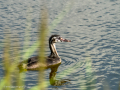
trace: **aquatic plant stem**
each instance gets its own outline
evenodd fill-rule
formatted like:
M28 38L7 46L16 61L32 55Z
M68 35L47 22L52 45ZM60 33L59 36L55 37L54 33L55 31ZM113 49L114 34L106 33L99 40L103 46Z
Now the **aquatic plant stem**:
M48 17L47 13L48 15L47 10L44 4L43 10L41 12L41 22L39 30L39 38L40 42L39 40L40 44L39 43L40 47L39 54L40 58L39 56L39 62L45 64L46 63L45 60L46 62L45 57L45 53L46 39L48 31L47 33L48 29L48 26L47 28L48 22ZM44 67L40 67L39 70L39 90L45 90L44 80L45 82L44 77L45 79L44 75L45 77L44 72L45 68Z
M4 86L6 90L10 90L11 88L8 87L11 86L11 75L10 77L11 74L10 69L10 65L11 63L9 59L10 59L10 54L9 53L10 47L10 43L9 34L7 34L5 36L5 41L4 39L5 43L4 47L5 45L4 50L3 57L5 58L3 59L5 72L5 78L4 76L5 80L5 86ZM8 30L7 29L7 31L8 31Z

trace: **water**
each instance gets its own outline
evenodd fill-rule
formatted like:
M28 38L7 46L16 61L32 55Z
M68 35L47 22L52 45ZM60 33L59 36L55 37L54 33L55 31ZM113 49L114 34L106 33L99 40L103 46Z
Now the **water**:
M120 39L119 41L120 35L120 1L118 0L74 0L74 2L70 10L58 25L51 32L49 36L52 34L58 34L64 37L64 38L72 40L72 42L70 43L61 43L57 44L57 50L62 60L62 64L59 67L57 73L58 74L64 70L69 69L67 68L78 66L72 72L65 77L61 78L64 79L69 79L71 84L60 86L57 88L60 90L64 89L75 90L80 89L81 90L84 88L90 90L91 87L95 88L95 90L106 90L106 88L110 90L118 90L119 83L120 69L120 65L119 67L120 61L120 45ZM31 46L37 39L37 31L39 19L40 10L42 5L40 0L28 0L30 1L25 0L13 1L15 0L8 1L10 0L1 0L0 3L0 43L2 43L4 37L3 32L7 26L12 31L10 32L15 34L11 37L13 38L17 37L19 39L21 46L23 45L23 41L25 36L24 29L25 31L27 21L26 18L30 16L31 22L31 30L30 28L31 35L30 40L31 38ZM49 24L52 22L63 9L68 1L69 0L49 0L48 2L47 0L47 4L49 15ZM27 75L25 80L27 88L29 88L32 86L37 85L37 78L38 72L34 72L30 71L31 72L26 72ZM86 71L87 65L86 60L90 60L91 64L89 68L91 69L90 72ZM0 71L0 78L4 77L3 76L3 72L4 72L2 65L1 64ZM46 80L49 80L49 76L50 70L46 70ZM0 54L1 59L0 59L2 62L2 57L3 49L1 49ZM48 88L49 90L54 89L55 89L51 84ZM30 11L29 7L31 7ZM48 52L49 54L49 49ZM37 53L33 54L34 55Z

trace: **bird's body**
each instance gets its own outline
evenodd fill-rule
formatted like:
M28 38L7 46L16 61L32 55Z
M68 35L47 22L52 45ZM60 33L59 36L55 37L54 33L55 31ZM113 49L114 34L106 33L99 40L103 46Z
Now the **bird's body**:
M39 56L35 56L28 59L24 61L20 62L21 63L17 66L20 68L30 70L40 70L38 69L42 67L45 68L50 68L55 65L57 65L61 63L61 59L58 54L56 49L55 44L57 42L70 42L70 40L64 39L62 38L58 35L52 35L49 39L49 46L51 53L49 56L45 58L45 63L40 63L39 58Z

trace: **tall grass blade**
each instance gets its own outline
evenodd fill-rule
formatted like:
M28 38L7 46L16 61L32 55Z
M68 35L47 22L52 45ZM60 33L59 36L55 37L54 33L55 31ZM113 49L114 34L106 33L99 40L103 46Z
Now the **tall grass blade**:
M4 46L3 59L4 66L5 72L5 78L4 76L5 80L5 86L7 86L8 86L8 88L6 87L6 90L10 90L11 88L10 89L9 86L11 86L11 78L10 74L11 76L10 67L10 63L11 65L10 58L10 33L9 29L6 29L5 32L5 37L4 42L5 42Z
M2 79L1 81L0 79L0 90L3 90L3 88L6 88L5 84L7 80L6 79Z
M46 39L48 31L48 26L47 28L48 22L48 15L47 10L44 4L43 10L41 12L41 22L39 30L39 41L40 39L39 43L40 42L39 46L40 44L39 57L40 55L39 59L39 63L41 63L45 65L46 65L46 64L45 60L46 62L45 57L45 53ZM39 78L38 76L39 80L39 90L45 90L45 86L44 79L45 78L44 75L45 77L44 73L45 67L40 67L39 70Z
M90 58L90 56L86 58L86 79L87 83L86 81L87 90L94 90L95 88L95 79L94 81L95 77L95 76L92 70L92 62Z

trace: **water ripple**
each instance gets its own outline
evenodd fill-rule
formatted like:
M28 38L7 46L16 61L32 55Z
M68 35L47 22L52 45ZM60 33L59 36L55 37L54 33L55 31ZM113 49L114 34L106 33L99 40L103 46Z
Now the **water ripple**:
M59 34L65 38L68 39L72 40L72 42L66 43L61 43L56 46L59 54L62 60L62 64L59 66L57 74L58 74L64 70L71 68L71 73L64 78L72 79L71 80L71 85L67 85L65 86L66 88L74 90L80 88L80 89L89 88L97 88L97 90L104 90L104 83L108 85L111 90L117 90L119 82L120 68L119 63L120 65L120 39L119 41L120 35L120 19L119 21L120 15L120 1L118 0L112 0L108 1L102 0L101 1L97 0L90 0L88 1L84 0L80 2L79 0L76 0L73 6L68 13L60 23L55 27L53 31L51 31L51 34ZM22 0L18 2L19 1L14 1L12 0L11 2L1 1L0 6L1 13L0 16L0 43L2 43L4 37L3 33L5 26L6 26L10 27L11 31L12 34L17 33L16 36L12 36L13 40L17 35L19 38L22 45L24 41L24 35L25 37L24 31L26 27L26 21L27 15L31 14L31 22L32 24L30 34L31 32L31 46L37 39L39 16L40 12L39 12L41 5L40 1L31 0L25 2ZM57 1L55 2L51 1L46 3L48 7L49 17L49 23L51 23L54 19L64 7L65 3L65 1L63 0L61 1ZM29 88L37 84L37 78L38 72L26 72L27 76L25 80L26 84ZM90 60L91 61L90 65L91 65L89 74L88 75L87 62L86 60ZM31 2L33 6L31 6L33 10L27 14L28 7ZM1 64L0 65L1 72L0 73L0 78L3 77L3 73L4 71ZM46 70L46 79L49 80L49 76L50 70ZM0 58L2 58L2 55L3 51L0 51ZM51 89L51 86L47 87Z

